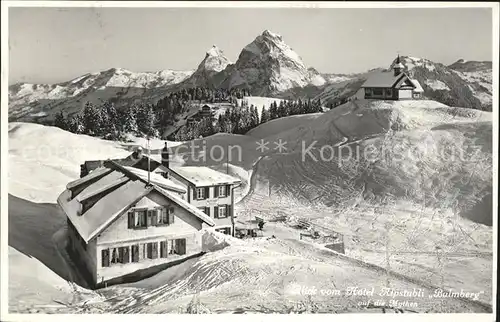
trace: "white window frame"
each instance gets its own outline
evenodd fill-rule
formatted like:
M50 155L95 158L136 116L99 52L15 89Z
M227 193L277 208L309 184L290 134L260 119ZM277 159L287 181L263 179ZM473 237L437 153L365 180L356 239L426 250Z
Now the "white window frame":
M160 225L165 225L169 224L168 219L169 213L169 209L165 207L161 207L163 208L158 208L156 209L157 213L157 224ZM166 215L165 219L164 216L164 215Z
M226 197L226 186L222 185L223 186L218 186L218 197Z
M148 226L147 223L148 209L144 208L145 209L138 209L134 210L134 228L145 228ZM144 216L144 225L140 225L140 221L139 219L141 214L145 215Z
M225 206L219 206L218 209L218 218L227 218L227 207ZM222 213L223 215L220 214Z
M202 188L197 188L196 193L197 198L195 198L199 200L201 199L205 199L205 189L204 187Z

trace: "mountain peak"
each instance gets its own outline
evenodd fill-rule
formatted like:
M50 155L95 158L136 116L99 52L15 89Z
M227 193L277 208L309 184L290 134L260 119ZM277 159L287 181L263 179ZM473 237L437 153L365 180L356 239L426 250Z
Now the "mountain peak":
M276 39L280 41L282 41L282 36L278 34L274 33L271 31L266 29L262 34L262 36L267 38Z
M295 87L304 87L311 84L318 86L325 83L324 78L318 73L313 70L308 70L301 58L294 50L283 41L282 36L267 29L257 36L254 41L245 46L240 54L232 72L230 76L226 78L225 83L228 87L244 86L252 88L255 92L261 95L268 95L272 93L282 92Z
M206 53L206 57L211 56L224 56L223 51L215 45L213 45Z

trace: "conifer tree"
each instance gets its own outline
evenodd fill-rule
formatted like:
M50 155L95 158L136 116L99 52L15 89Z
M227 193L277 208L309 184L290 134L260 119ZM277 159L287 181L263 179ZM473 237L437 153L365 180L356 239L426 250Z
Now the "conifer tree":
M101 130L102 120L100 111L90 102L86 102L83 112L83 129L85 134L94 135L101 135Z
M158 136L158 131L154 128L155 122L155 115L153 111L152 105L143 104L138 107L136 119L138 131L144 135L148 135L154 137Z
M264 107L266 106L264 106L261 112L261 116L260 123L261 124L268 122L270 118L269 111Z
M58 127L64 130L68 130L68 123L64 117L63 112L61 111L55 115L54 124L54 126Z

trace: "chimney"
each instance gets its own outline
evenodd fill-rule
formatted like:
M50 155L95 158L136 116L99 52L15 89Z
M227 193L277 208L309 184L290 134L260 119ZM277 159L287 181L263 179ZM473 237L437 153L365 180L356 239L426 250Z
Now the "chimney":
M135 160L139 160L142 159L143 156L142 151L142 147L138 146L133 154L133 156Z
M161 152L161 163L165 168L169 169L169 153L168 149L167 142L165 142L165 145ZM168 177L168 169L166 173L165 172L165 177Z
M80 167L80 178L81 178L87 175L88 173L87 169L85 165L86 164L81 164Z

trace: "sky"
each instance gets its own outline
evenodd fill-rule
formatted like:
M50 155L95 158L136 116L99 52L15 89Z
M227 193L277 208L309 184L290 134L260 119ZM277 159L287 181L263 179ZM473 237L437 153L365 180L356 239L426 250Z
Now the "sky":
M320 8L267 8L263 9L231 8L13 8L9 10L9 84L20 82L39 83L54 83L67 81L89 72L95 72L115 67L125 68L134 71L155 71L167 69L184 70L194 70L212 45L217 45L231 61L235 62L243 47L250 43L266 29L281 35L286 43L301 56L306 66L313 67L323 73L343 73L362 72L372 68L388 66L397 54L421 57L448 65L461 58L468 60L492 60L492 12L490 8L358 9Z

